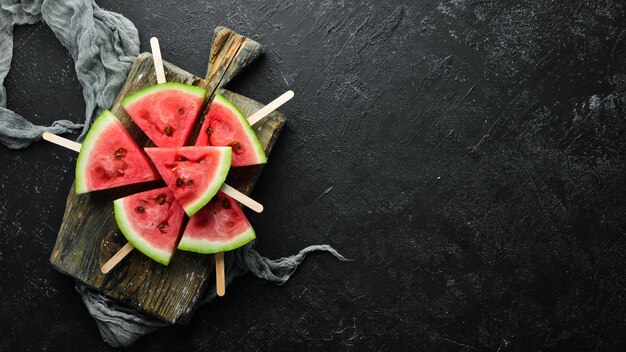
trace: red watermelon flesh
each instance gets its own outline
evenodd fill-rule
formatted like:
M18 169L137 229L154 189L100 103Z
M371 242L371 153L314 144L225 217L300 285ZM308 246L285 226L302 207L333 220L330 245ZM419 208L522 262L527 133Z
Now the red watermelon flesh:
M256 135L250 126L246 118L237 107L217 92L206 116L200 133L195 145L229 146L232 147L232 167L239 167L259 164L263 164L267 162L263 147L260 143Z
M171 82L160 84L145 88L126 97L121 102L132 119L158 147L179 147L185 144L194 125L203 103L206 92L204 88Z
M80 153L77 160L75 185L77 194L155 180L159 179L159 176L142 150L135 142L123 126L110 111L105 110L94 122L81 147Z
M168 265L177 245L185 213L168 187L161 188L135 194L114 201L114 209L116 221L121 231L130 243L137 249L149 257L162 264Z
M188 215L192 216L211 200L224 182L230 168L231 156L231 147L203 147L191 146L176 148L145 148L145 150L154 163L161 176Z
M179 249L189 251L206 254L213 253L222 252L238 248L255 239L255 232L236 201L222 192L218 192L214 198L204 207L193 216L190 219L184 231L178 246Z

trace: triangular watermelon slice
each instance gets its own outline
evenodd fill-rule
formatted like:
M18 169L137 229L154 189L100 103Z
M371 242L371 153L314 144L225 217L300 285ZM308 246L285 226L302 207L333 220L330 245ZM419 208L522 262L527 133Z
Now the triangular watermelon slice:
M154 163L161 176L188 215L192 216L210 201L212 197L216 194L225 180L231 165L231 147L204 147L190 146L177 148L145 148L145 150Z
M237 107L217 92L206 116L196 143L196 145L228 146L233 148L232 163L232 167L239 167L260 164L265 164L267 161L263 148L256 135L250 126L246 118Z
M255 232L236 201L222 192L218 192L216 196L204 207L192 217L190 219L184 231L177 249L206 254L228 251L238 248L255 239Z
M144 153L122 125L110 111L105 110L94 122L82 144L80 153L77 159L75 189L77 194L155 180L159 179L159 176Z
M206 94L206 89L199 87L172 82L154 85L143 89L125 97L121 102L132 119L158 147L179 147L185 144L198 116Z
M141 252L161 264L168 265L175 250L179 238L185 213L168 187L161 188L139 193L115 200L114 205L115 218L119 228L130 243Z

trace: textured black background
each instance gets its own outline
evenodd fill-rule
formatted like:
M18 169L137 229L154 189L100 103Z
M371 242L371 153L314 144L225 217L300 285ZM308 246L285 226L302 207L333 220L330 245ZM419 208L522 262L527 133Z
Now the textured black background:
M270 257L289 255L310 244L329 243L355 262L341 263L324 254L312 255L285 286L274 286L247 275L228 288L227 296L199 310L189 325L163 329L139 341L135 350L297 350L553 351L576 350L618 351L626 349L626 242L625 177L626 116L626 8L617 1L475 1L463 0L387 2L333 1L100 1L103 7L124 14L138 26L144 51L152 34L160 37L164 58L199 75L204 75L213 28L222 24L265 44L267 54L234 82L229 88L265 103L289 88L296 92L296 98L282 109L289 119L253 196L267 206L263 215L249 215L259 237L257 250ZM0 325L2 350L108 350L73 287L73 280L54 271L48 262L73 176L75 154L41 143L22 151L0 151ZM84 104L69 55L44 24L16 27L14 64L6 83L9 107L37 122L47 123L60 118L82 121Z

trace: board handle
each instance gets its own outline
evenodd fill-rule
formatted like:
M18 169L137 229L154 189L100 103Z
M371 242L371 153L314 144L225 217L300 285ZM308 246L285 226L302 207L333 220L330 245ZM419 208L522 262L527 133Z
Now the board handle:
M206 77L206 87L211 95L216 89L224 86L234 77L253 61L262 54L263 49L260 44L225 27L217 27L214 34Z

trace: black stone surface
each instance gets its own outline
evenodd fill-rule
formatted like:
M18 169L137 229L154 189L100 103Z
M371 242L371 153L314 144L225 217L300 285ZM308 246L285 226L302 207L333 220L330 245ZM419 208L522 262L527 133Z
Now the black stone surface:
M227 296L199 310L189 325L165 328L138 341L133 351L209 350L570 351L621 351L626 349L626 175L626 8L620 1L331 1L98 1L103 7L124 14L137 25L146 51L149 36L159 36L165 59L203 76L213 28L222 24L265 44L267 54L233 83L229 88L266 103L287 89L294 89L297 98L282 109L290 119L253 195L267 207L263 215L249 214L259 236L258 251L273 258L288 255L309 244L330 243L355 262L341 263L324 254L311 256L285 286L274 286L247 275L228 288ZM73 280L54 271L48 261L61 220L65 198L73 178L75 154L41 142L23 151L0 151L0 314L0 350L108 350L74 288ZM69 55L44 24L16 27L13 68L6 82L10 108L42 124L64 117L81 122L84 104Z

